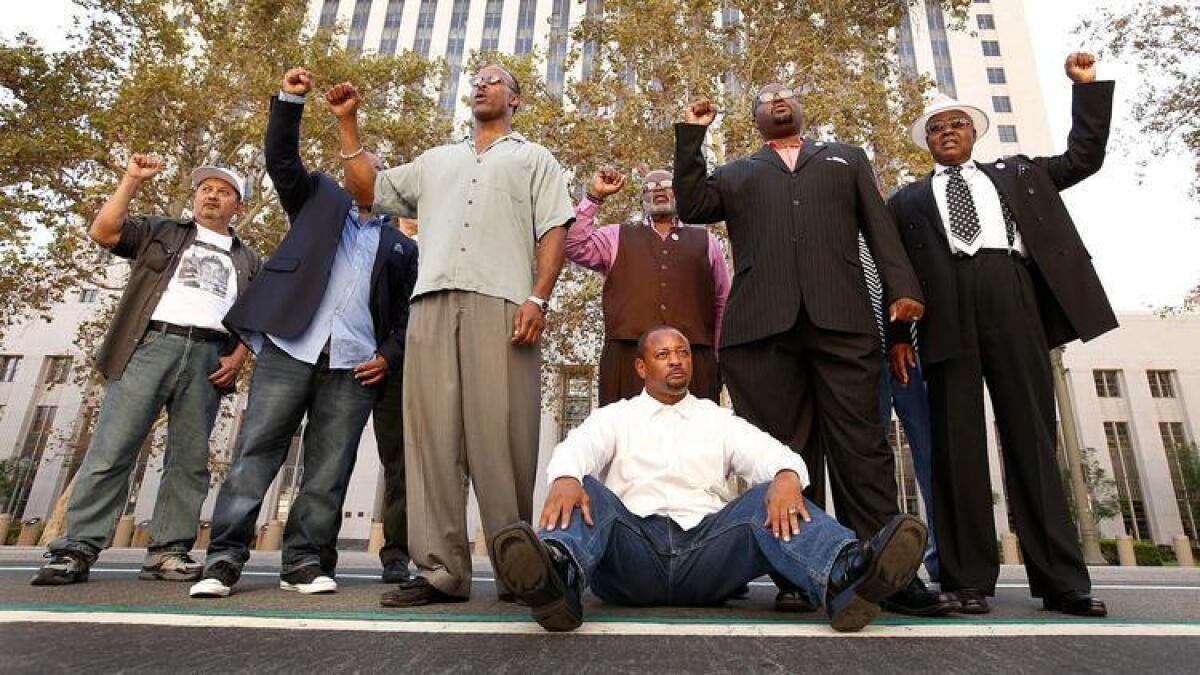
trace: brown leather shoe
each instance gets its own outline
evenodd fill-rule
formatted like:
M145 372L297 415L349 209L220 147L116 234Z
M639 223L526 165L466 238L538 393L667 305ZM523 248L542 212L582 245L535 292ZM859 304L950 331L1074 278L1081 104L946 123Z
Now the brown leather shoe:
M417 576L399 585L397 589L382 594L380 601L381 606L394 608L401 607L411 607L447 603L459 603L466 602L469 598L450 595L441 591L429 583L425 578Z

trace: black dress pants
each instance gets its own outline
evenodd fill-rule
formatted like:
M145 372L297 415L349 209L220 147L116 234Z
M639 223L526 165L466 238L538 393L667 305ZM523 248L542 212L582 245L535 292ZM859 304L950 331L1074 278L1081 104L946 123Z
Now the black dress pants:
M383 392L373 409L373 426L384 477L382 512L384 535L384 544L379 553L381 562L385 566L394 561L399 561L406 564L410 561L406 495L402 394L403 380L402 366L392 369L383 385Z
M1049 350L1039 314L1032 278L1023 260L1005 254L983 253L955 260L962 350L955 358L929 365L925 371L931 406L934 514L940 556L942 589L949 591L971 586L993 596L999 569L989 469L983 388L986 379L998 428L1009 509L1013 515L1033 597L1048 597L1067 591L1090 591L1090 582L1074 527L1068 513L1055 450L1056 425L1055 406Z
M805 495L824 508L824 459L828 460L837 519L863 539L874 535L898 510L893 456L879 416L878 401L882 362L879 335L831 331L814 326L803 309L789 331L750 343L722 348L720 364L722 379L729 390L735 412L803 456L812 482Z

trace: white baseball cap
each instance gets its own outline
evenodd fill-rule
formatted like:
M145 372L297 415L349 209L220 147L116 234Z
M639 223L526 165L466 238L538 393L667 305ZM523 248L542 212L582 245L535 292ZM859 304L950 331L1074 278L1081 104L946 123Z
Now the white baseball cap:
M245 197L245 187L243 179L235 172L226 168L214 166L201 166L192 171L191 178L191 183L194 191L205 180L209 178L216 178L224 181L230 184L236 191L239 197L239 201L244 201Z
M928 150L926 139L926 125L931 118L940 113L950 110L957 110L961 111L969 116L977 132L978 138L984 136L990 128L990 118L984 110L978 107L962 103L955 99L940 93L927 104L923 113L915 120L910 128L910 135L913 142L922 149Z

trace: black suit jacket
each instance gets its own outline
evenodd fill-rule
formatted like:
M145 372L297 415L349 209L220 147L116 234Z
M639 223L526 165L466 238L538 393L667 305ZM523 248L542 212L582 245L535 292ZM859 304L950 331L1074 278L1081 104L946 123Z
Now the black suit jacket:
M869 161L861 148L835 143L806 142L792 171L768 145L748 157L729 162L709 175L701 149L707 128L699 124L677 124L674 187L680 219L690 223L726 222L733 247L735 274L722 328L721 347L747 343L787 331L794 325L803 307L814 324L825 329L875 335L877 330L858 252L858 235L861 230L880 270L888 303L903 296L921 300L920 288L879 191Z
M324 173L306 171L299 152L300 125L304 105L273 100L265 138L266 167L289 219L290 229L245 293L231 309L224 320L228 328L242 335L248 332L268 333L290 338L304 333L324 296L345 218L353 204L350 194ZM393 227L381 227L379 245L371 272L370 310L379 353L388 361L390 371L399 372L402 367L410 298L415 285L418 259L416 243Z
M990 178L1002 198L1010 205L1027 253L1039 303L1039 312L1051 348L1076 339L1088 340L1115 328L1118 324L1086 249L1059 193L1097 172L1103 163L1110 124L1114 82L1097 82L1073 86L1073 122L1065 154L1048 157L1011 156L978 167ZM918 327L922 360L928 364L955 357L960 350L958 304L953 257L932 189L931 175L899 190L888 202L927 299L926 312ZM908 324L893 324L889 337L895 342L911 342Z

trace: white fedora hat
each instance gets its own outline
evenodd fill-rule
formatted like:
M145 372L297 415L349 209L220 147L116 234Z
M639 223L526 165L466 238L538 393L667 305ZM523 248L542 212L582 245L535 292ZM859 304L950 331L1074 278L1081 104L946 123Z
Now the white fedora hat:
M962 103L953 98L939 93L927 104L923 113L915 120L910 128L911 139L920 148L928 150L926 139L926 125L933 116L949 110L958 110L964 112L970 117L979 137L985 136L990 127L990 118L984 110L978 107Z
M216 178L228 183L236 190L240 201L245 201L245 185L242 177L235 172L227 168L209 165L196 168L191 175L191 181L193 190L199 187L202 182L209 178Z

